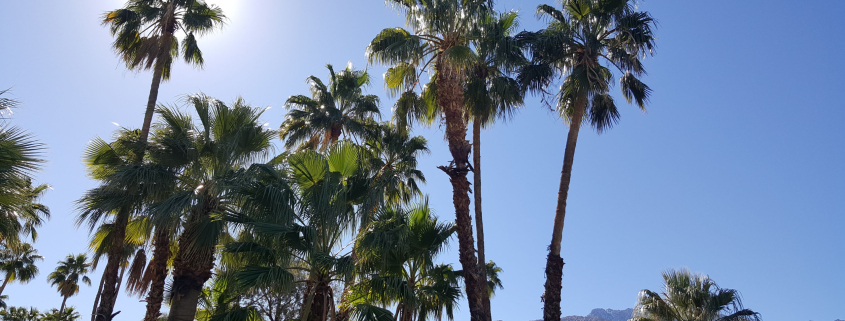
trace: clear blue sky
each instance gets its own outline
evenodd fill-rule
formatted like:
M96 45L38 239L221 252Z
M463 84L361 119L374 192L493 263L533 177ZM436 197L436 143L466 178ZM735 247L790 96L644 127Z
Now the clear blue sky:
M708 274L722 286L741 290L746 307L761 312L765 320L802 320L831 321L845 318L845 108L841 95L845 90L844 1L689 1L647 0L640 6L659 19L657 56L646 60L647 82L655 91L647 114L626 106L620 124L602 136L584 128L578 146L563 242L564 272L563 315L586 315L592 308L633 308L639 289L659 290L661 269L685 267ZM123 0L95 1L6 1L0 4L0 88L14 87L10 96L23 102L11 122L29 130L49 146L46 169L37 176L54 187L43 200L53 211L53 219L44 226L36 246L45 257L39 278L24 286L15 284L8 286L9 305L29 305L44 309L59 306L61 298L46 282L46 276L66 254L87 251L88 230L73 228L74 201L96 183L86 177L80 159L84 145L95 136L109 137L118 125L140 127L152 73L127 72L110 49L111 37L98 21L102 12L122 6ZM172 81L162 84L159 102L176 103L179 95L201 91L229 102L240 95L256 106L274 106L263 118L277 128L284 115L283 101L290 95L307 93L306 76L325 77L324 64L366 66L365 47L380 29L403 25L403 18L377 0L247 1L231 0L219 2L231 19L223 30L200 39L207 65L202 71L177 63ZM504 268L504 288L493 300L494 320L521 321L540 319L544 261L550 235L567 127L533 97L513 121L484 132L484 200L488 257ZM417 131L429 139L433 153L419 164L429 179L426 189L439 216L453 220L448 178L434 167L449 161L440 128ZM553 0L499 0L499 9L520 9L523 29L534 30L542 27L533 14L535 6ZM118 320L139 320L145 306L138 299L122 296L117 304ZM96 288L85 287L68 302L88 317ZM382 95L382 110L388 118L393 101L384 95L380 66L372 66L375 81L369 92ZM457 263L456 244L442 260ZM456 320L469 320L465 306ZM100 270L91 275L97 285Z

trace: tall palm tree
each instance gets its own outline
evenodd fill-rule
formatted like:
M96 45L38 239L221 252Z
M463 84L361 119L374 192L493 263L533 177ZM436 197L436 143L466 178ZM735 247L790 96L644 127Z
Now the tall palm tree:
M662 273L664 281L664 289L662 294L648 290L642 290L639 295L638 302L631 321L760 321L759 313L743 308L739 293L735 290L721 288L708 276L690 272L687 268L680 270L669 270Z
M103 16L102 24L109 27L111 33L115 38L113 48L130 70L144 70L153 69L153 77L139 139L140 145L135 147L140 149L133 161L138 164L144 159L144 150L148 137L161 81L169 79L173 60L181 55L185 62L200 67L205 63L195 37L211 32L222 25L226 17L218 6L206 4L204 0L128 0L124 8L106 12ZM105 302L98 315L104 320L110 320L116 296L113 292L117 283L118 263L123 247L116 243L112 248L115 252L110 254L111 259L104 270ZM116 219L115 231L119 236L129 220L128 210L124 209ZM181 32L185 35L180 44L176 34ZM122 242L122 237L116 237L114 242Z
M5 272L5 277L2 286L0 286L0 294L1 296L7 284L11 281L18 281L22 283L26 283L32 280L39 272L38 267L34 264L38 261L44 260L42 256L37 254L37 250L27 243L23 243L13 248L6 248L0 251L0 271Z
M431 120L442 115L446 125L446 138L452 159L449 165L438 167L449 176L452 185L459 247L460 262L465 273L466 290L472 321L490 321L484 308L484 282L480 277L479 264L475 254L475 247L469 207L470 186L467 175L471 168L469 157L471 147L466 138L467 129L463 80L467 70L477 58L471 48L471 41L481 18L492 10L492 1L472 0L440 0L428 1L392 0L387 1L406 15L406 24L412 29L413 33L400 28L389 28L382 31L373 39L367 50L369 62L392 66L385 77L393 93L403 92L397 104L410 107L416 117ZM414 93L420 77L417 70L428 70L432 76L432 80L419 96ZM436 104L436 111L432 108L426 108Z
M367 303L384 305L397 304L397 321L426 320L429 315L441 317L444 310L449 320L453 319L453 310L461 294L455 277L444 277L445 273L451 271L451 267L434 265L434 259L446 246L448 240L455 231L454 225L440 222L432 215L427 203L421 203L406 209L394 206L382 208L375 219L362 234L358 235L356 252L359 252L361 270L366 274L354 288L350 304Z
M320 146L324 149L339 140L344 133L354 137L360 137L364 135L367 120L380 115L379 108L379 98L375 95L363 95L363 87L369 85L370 79L369 74L364 70L354 70L350 62L344 70L336 73L332 65L326 65L330 75L330 80L327 86L321 79L314 76L308 77L307 82L310 86L311 96L299 95L292 96L286 100L286 107L290 110L280 128L280 136L288 149L295 147L300 144L304 147L314 149Z
M79 281L91 286L91 281L86 274L88 273L92 263L87 262L88 257L84 254L68 255L64 261L59 261L56 270L48 275L48 281L51 285L56 286L63 299L59 312L60 316L64 311L67 299L79 292Z
M486 256L484 241L482 202L481 128L490 126L498 119L506 119L514 113L515 109L523 105L524 91L516 79L509 75L528 62L524 54L525 45L514 36L518 26L517 12L511 11L499 14L491 13L484 18L478 38L474 42L477 59L467 74L465 88L465 104L468 111L467 116L472 123L473 189L473 201L476 224L477 248L480 279L487 279ZM482 291L486 315L491 316L489 297Z
M548 27L538 32L521 35L528 40L533 56L533 64L524 67L520 75L522 82L535 92L544 90L555 77L563 77L563 83L557 97L557 111L570 124L565 149L563 166L554 221L552 238L547 259L545 291L543 295L545 321L560 321L560 297L563 261L560 255L562 232L575 149L580 128L583 122L589 122L600 133L612 127L620 117L615 102L609 93L615 69L622 74L619 80L623 95L629 103L633 102L643 111L652 90L637 78L645 73L640 59L653 53L655 39L652 32L654 21L648 12L637 11L635 0L607 1L579 0L565 0L561 11L549 5L540 5L537 10L538 14L548 19Z
M185 152L171 156L181 158L186 164L179 174L178 181L180 191L150 207L154 221L173 221L174 217L181 218L183 231L178 241L178 251L174 259L173 280L171 292L171 309L168 315L169 320L193 320L204 283L211 278L215 263L215 252L218 241L225 231L226 224L220 216L238 211L230 189L238 174L245 170L251 163L268 155L271 147L270 141L277 133L272 130L265 129L259 121L262 111L248 105L240 98L230 106L220 101L202 94L186 96L187 103L196 113L200 121L199 126L193 124L190 116L169 108L165 113L172 115L177 121L167 121L162 125L169 127L171 131L189 134L180 137Z
M355 209L353 205L355 196L366 194L366 185L352 177L359 172L359 148L347 141L334 145L325 153L306 150L288 156L283 164L253 166L248 173L254 183L245 184L237 189L243 205L245 215L234 215L228 219L239 223L251 237L226 245L227 252L239 254L246 263L237 276L241 283L252 288L268 287L289 289L296 283L306 283L306 292L300 315L303 321L325 321L336 316L334 304L335 295L331 286L332 282L351 282L354 266L352 258L341 242L352 226L356 217ZM305 280L297 280L296 275L301 271L305 276Z

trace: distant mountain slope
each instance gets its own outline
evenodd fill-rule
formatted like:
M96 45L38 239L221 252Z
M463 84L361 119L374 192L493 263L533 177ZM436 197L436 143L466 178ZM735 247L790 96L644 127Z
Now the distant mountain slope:
M626 321L632 317L633 309L629 308L624 310L604 309L597 308L592 310L591 313L586 316L570 316L562 317L560 321Z
M632 317L633 311L632 307L624 310L602 309L593 309L587 317L595 317L603 319L610 321L626 321Z

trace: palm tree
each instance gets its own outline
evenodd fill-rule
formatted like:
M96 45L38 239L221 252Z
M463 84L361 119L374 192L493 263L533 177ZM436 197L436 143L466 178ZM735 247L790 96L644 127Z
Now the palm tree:
M107 25L115 38L113 48L130 70L138 70L153 69L153 77L143 123L140 134L138 149L134 162L138 163L142 162L157 99L160 82L169 79L173 60L180 56L188 63L202 68L204 61L195 37L208 33L221 26L225 19L221 9L214 5L208 5L202 0L128 0L124 8L104 13L102 24ZM116 296L114 293L118 275L117 266L123 247L116 243L112 248L115 252L109 254L110 260L104 271L105 303L98 313L105 320L110 320ZM117 215L115 231L119 236L129 220L127 208ZM175 35L180 31L186 35L180 43ZM121 242L123 238L117 237L115 242Z
M181 219L180 215L157 216L149 222L154 230L152 238L153 256L146 268L135 266L139 270L144 269L143 276L139 279L130 279L130 291L140 296L147 292L146 302L147 306L144 321L156 321L162 316L160 311L164 296L166 279L172 264L174 253L172 245L181 231L180 226ZM161 121L155 126L151 140L148 144L147 156L150 163L166 167L177 173L183 172L186 168L197 157L196 152L193 128L190 118L170 108L162 107L157 110ZM183 184L173 185L174 190L168 192L168 198L178 192L191 191L196 187Z
M179 190L168 198L151 206L153 221L163 221L172 222L181 218L183 231L178 241L178 251L174 259L173 280L171 292L171 308L168 318L172 320L193 320L204 283L212 277L216 246L226 227L225 221L219 219L221 215L236 212L236 205L229 191L232 184L237 181L237 176L255 160L266 157L271 147L270 140L278 133L265 129L259 121L262 111L248 105L240 98L229 106L220 101L201 94L186 97L187 102L195 111L200 121L198 128L193 124L191 117L171 108L162 108L162 115L170 115L162 125L172 132L183 133L178 140L169 143L184 145L183 153L174 154L170 157L179 158L185 164L178 176Z
M251 288L291 289L297 283L306 283L306 292L300 315L303 321L325 321L331 318L336 320L332 282L351 282L354 265L351 255L341 243L347 231L353 226L356 215L354 205L356 195L366 195L367 184L353 176L359 173L359 148L345 140L334 145L324 154L309 150L301 151L288 156L284 162L276 165L254 165L247 173L252 179L237 189L245 214L231 216L229 220L239 223L246 233L241 234L248 236L226 246L226 252L241 255L245 265L237 274L238 281ZM300 272L305 274L303 281L295 277Z
M427 140L421 136L411 136L409 130L390 123L382 123L377 126L370 126L363 144L362 155L366 165L365 169L373 182L371 191L375 199L370 202L374 204L381 204L402 205L407 204L416 197L423 196L418 185L426 182L423 172L417 169L418 157L430 152L427 145ZM368 223L369 216L360 222L362 227Z
M397 305L396 320L401 321L424 320L431 314L440 318L445 310L448 319L452 320L454 307L461 295L457 280L457 274L452 271L450 266L439 266L434 264L434 259L446 246L447 241L456 230L453 224L439 222L432 214L426 202L413 206L407 210L396 206L382 208L375 219L357 239L357 246L360 268L365 275L354 287L350 302L354 307L362 304ZM452 277L447 276L451 271Z
M664 281L664 290L662 294L648 290L642 290L639 295L637 304L631 321L760 321L759 313L743 308L739 293L732 289L725 289L718 287L714 281L707 276L691 272L687 269L680 270L669 270L662 273Z
M64 261L59 261L56 270L48 275L48 281L51 285L56 286L63 299L59 312L60 316L64 312L66 301L69 297L79 293L79 283L80 281L90 286L91 282L87 275L92 264L88 262L86 254L79 254L77 255L68 255Z
M169 79L173 60L181 57L188 63L202 68L204 61L196 37L209 33L221 26L226 18L218 6L206 4L205 0L128 0L124 8L109 11L103 14L102 24L109 27L111 34L116 37L112 47L125 63L128 70L143 70L154 69L153 78L141 133L141 141L146 142L149 133L156 104L160 82ZM176 35L182 31L185 35L180 43Z
M575 149L580 127L583 122L589 122L600 133L614 125L619 117L616 105L609 92L614 74L611 68L618 70L622 75L619 79L623 95L629 103L634 102L643 110L652 90L637 78L645 73L640 58L653 53L655 39L651 31L654 21L649 13L637 11L634 0L614 1L565 0L562 11L547 5L539 5L537 13L550 20L547 28L535 33L526 33L521 36L528 40L533 56L533 64L523 68L520 77L523 83L535 92L542 92L557 75L563 78L562 90L557 95L557 111L570 124L564 155L564 159L552 236L545 273L546 277L544 298L544 321L560 321L560 296L563 261L560 255L562 232Z
M401 28L388 28L379 33L371 43L367 51L369 62L391 65L385 77L393 93L403 92L397 104L408 110L413 110L411 114L428 122L442 114L446 125L446 138L452 159L449 165L438 167L449 176L453 189L453 200L455 209L460 261L465 273L466 290L472 321L489 321L484 308L484 283L480 277L479 264L476 258L471 219L469 213L469 198L470 186L467 175L471 168L469 157L471 147L466 138L467 129L463 80L468 69L477 58L470 47L481 18L492 11L492 1L472 0L467 1L447 0L424 1L394 0L389 2L405 14L407 23L414 33L409 32ZM428 70L432 75L432 80L419 96L413 92L419 81L418 70Z
M0 287L0 294L2 294L7 284L11 281L17 280L22 283L26 283L32 280L39 272L38 267L34 264L38 261L44 260L42 256L37 254L37 250L27 243L23 243L13 248L4 248L0 254L0 268L5 274L5 278L3 283Z
M477 248L480 276L481 280L487 279L486 257L485 252L482 207L481 133L482 127L490 126L498 119L506 119L514 113L515 109L523 105L524 91L516 79L509 77L511 73L528 62L524 54L524 44L515 37L515 31L518 26L517 12L513 11L497 15L493 12L485 17L478 39L474 41L478 59L467 74L465 88L465 104L468 111L467 115L472 122L473 140L472 144L473 168L473 200L476 223ZM488 296L482 291L486 315L491 315Z
M45 218L49 218L49 209L37 201L49 186L45 184L34 186L32 182L32 173L40 169L44 160L40 158L44 145L36 140L32 135L15 126L8 126L0 116L0 171L0 242L7 246L14 246L20 242L20 236L31 236L33 240L37 237L35 228L39 227ZM6 98L0 98L0 111L10 110L18 105L17 101ZM8 90L1 90L0 95L4 94Z
M315 76L308 77L306 82L310 85L311 97L300 95L291 96L286 102L286 107L290 110L280 128L280 136L289 150L299 144L306 148L314 149L321 145L323 150L340 139L343 134L347 134L353 137L361 137L365 132L365 122L375 116L379 116L379 98L375 95L364 95L362 89L370 83L369 74L364 70L353 70L351 63L345 69L336 73L331 64L325 65L330 74L330 80L328 85Z

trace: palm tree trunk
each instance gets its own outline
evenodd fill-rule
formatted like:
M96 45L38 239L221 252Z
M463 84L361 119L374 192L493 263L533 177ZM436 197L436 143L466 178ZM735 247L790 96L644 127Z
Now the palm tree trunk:
M459 83L457 71L453 70L450 66L442 61L442 57L438 57L436 62L438 91L436 99L444 114L446 122L446 137L451 155L453 159L449 166L438 166L449 176L453 191L453 201L456 217L456 228L459 244L459 260L463 270L471 321L487 321L481 294L481 282L478 272L478 261L475 254L475 245L469 208L470 202L469 194L470 186L467 176L469 169L469 153L472 148L466 139L467 125L463 116L463 89Z
M96 314L98 305L99 304L103 288L105 279L105 277L101 277L101 279L95 299L92 311L91 321L95 321Z
M479 278L484 285L487 280L485 251L482 212L481 177L481 121L476 119L473 123L473 142L472 146L473 162L473 182L474 206L476 222L476 227L477 243ZM484 306L486 321L492 321L489 293L485 287L481 292L482 300Z
M161 314L160 312L163 299L164 289L167 273L167 263L170 257L170 233L169 229L162 229L156 233L154 243L154 252L152 260L151 283L147 298L147 307L144 321L156 321Z
M122 266L120 272L118 279L118 281L116 285L115 293L115 297L119 294L125 274L125 272L127 268L127 266Z
M148 138L156 103L163 72L163 64L157 61L155 67L149 95L143 124L141 130L141 141L146 143Z
M414 312L411 306L402 304L404 305L403 306L400 319L397 320L399 321L412 321Z
M62 315L64 311L66 305L66 301L68 298L68 296L63 296L63 300L59 311L59 317L61 318Z
M116 302L118 273L120 263L123 256L126 227L128 223L129 213L129 208L122 208L119 212L114 224L112 233L112 243L109 248L108 259L103 275L104 281L100 304L97 310L95 321L111 321L113 309Z
M9 273L7 273L7 274L2 285L1 287L0 285L0 294L1 296L5 288L9 282L11 278L12 275Z
M179 250L174 261L173 280L171 292L172 303L168 321L193 321L195 316L203 284L212 277L212 271L214 267L214 255L216 242L209 245L192 246L193 241L198 239L200 233L198 225L204 220L209 220L209 211L202 209L194 210L185 224L184 231L179 239Z
M398 317L401 311L402 305L403 307L402 303L399 303L397 306L396 311L395 311L393 319L396 320L398 320Z
M329 311L331 305L328 301L329 294L330 288L327 284L323 284L322 282L318 282L315 286L314 292L315 294L311 304L308 320L311 321L326 321Z
M561 247L562 230L564 226L565 211L576 145L579 132L586 106L586 98L580 98L572 115L565 149L563 166L560 183L553 229L553 235L549 250L545 272L546 276L545 291L542 297L544 304L544 321L559 321L561 316L560 304L561 300L563 260L560 255Z

